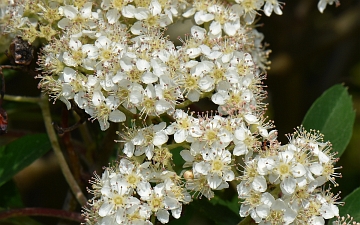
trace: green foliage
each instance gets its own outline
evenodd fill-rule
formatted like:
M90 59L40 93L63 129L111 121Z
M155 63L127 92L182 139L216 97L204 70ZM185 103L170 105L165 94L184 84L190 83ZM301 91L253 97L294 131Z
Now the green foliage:
M10 180L0 187L0 192L2 193L0 196L0 207L6 208L9 207L13 207L11 208L18 207L22 207L23 205L20 194L14 182L15 181Z
M340 207L340 215L342 216L346 216L347 214L351 215L358 223L360 220L360 212L359 208L360 208L359 204L360 200L360 188L358 188L355 190L350 194L344 198L345 205L342 207Z
M199 199L201 200L196 200L191 203L193 207L197 208L202 215L204 215L204 218L207 218L213 221L215 224L220 225L237 225L240 220L240 215L232 211L229 207L219 204L214 205L206 199Z
M326 91L315 101L306 114L302 123L307 130L311 129L318 130L324 135L325 142L328 139L332 144L334 152L338 152L338 157L340 157L348 144L352 135L352 132L355 119L355 113L353 109L352 100L345 87L339 84L337 84Z
M359 204L360 200L360 188L357 188L350 194L346 196L343 200L343 202L345 202L344 206L340 207L339 206L340 212L340 216L342 216L346 217L347 215L351 215L355 221L359 222L360 220L360 208ZM332 219L329 224L332 224L332 221L334 221L334 219Z
M1 220L1 225L33 225L40 225L42 224L36 221L37 220L32 219L29 217L18 217L14 218L10 218L3 220Z
M0 146L0 186L13 177L17 173L47 152L51 148L51 144L46 134L36 134L32 135L28 135L18 139L5 146Z

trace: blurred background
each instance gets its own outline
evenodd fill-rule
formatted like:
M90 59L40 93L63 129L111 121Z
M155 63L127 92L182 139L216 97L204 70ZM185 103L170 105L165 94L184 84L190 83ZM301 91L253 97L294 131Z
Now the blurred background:
M295 127L299 126L305 114L312 104L323 92L334 84L343 83L348 89L352 96L356 118L353 136L347 149L337 165L343 167L340 171L344 177L336 180L340 185L342 198L360 185L360 120L359 116L360 106L360 0L342 0L340 7L328 6L322 15L317 9L317 0L284 1L283 16L273 15L269 18L263 15L258 22L258 30L265 35L265 42L272 51L270 55L271 69L268 73L268 78L264 81L267 86L269 108L268 115L270 119L275 121L276 128L279 132L279 140L283 143L287 142L285 134L293 132ZM65 182L53 154L50 152L14 177L22 196L24 204L29 207L39 207L62 208L64 201L69 195ZM45 132L39 107L35 104L30 104L11 102L6 102L2 105L7 111L9 118L9 125L8 134L0 136L0 146L26 134ZM39 96L40 92L37 88L38 80L21 72L11 71L5 71L6 83L6 94L25 96ZM61 115L64 111L64 103L58 102L52 107L53 113L53 120L59 123ZM0 52L4 52L9 46L9 42L1 41ZM45 218L40 220L46 224L55 224L55 220ZM8 64L6 56L2 54L0 58L0 64ZM69 118L70 124L76 121L70 113ZM98 122L94 122L95 128Z

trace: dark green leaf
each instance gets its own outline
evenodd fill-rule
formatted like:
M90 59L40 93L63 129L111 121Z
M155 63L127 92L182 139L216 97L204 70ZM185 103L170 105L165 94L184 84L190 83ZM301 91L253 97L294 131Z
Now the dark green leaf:
M10 180L0 187L0 207L5 208L9 208L22 207L23 205L20 194L18 190L14 181Z
M356 222L360 222L360 204L359 206L360 198L360 188L358 188L355 190L350 194L346 196L343 200L344 203L345 201L345 205L343 206L339 206L340 212L340 216L345 216L349 215L354 218L354 219ZM333 219L329 222L331 222L335 219ZM328 223L331 224L333 223Z
M13 177L14 175L40 157L49 150L50 150L51 146L50 142L46 134L37 134L33 135L28 135L18 139L5 146L0 146L0 186Z
M341 216L345 216L348 214L352 216L358 222L360 222L360 204L359 206L360 198L360 188L358 188L355 190L350 194L344 198L345 205L342 207L340 207L340 214Z
M228 208L236 214L238 215L240 207L240 205L239 200L237 196L234 196L231 200L224 200L222 197L216 196L210 200L211 203L216 204L222 205ZM240 220L240 217L239 218Z
M2 220L0 222L1 225L42 225L42 224L33 219L29 217L13 217L15 218L10 218ZM0 210L2 210L1 208Z
M338 152L338 158L343 153L351 138L355 117L355 113L353 109L352 100L345 87L339 84L338 84L325 91L312 105L305 116L302 125L308 130L310 129L319 130L324 136L325 141L329 140L332 144L334 152Z
M215 224L220 225L235 225L239 223L241 219L239 215L227 207L219 204L215 205L211 203L206 199L200 199L202 200L197 200L192 202L193 206L197 208L200 212L202 214L207 218L208 218L215 222Z

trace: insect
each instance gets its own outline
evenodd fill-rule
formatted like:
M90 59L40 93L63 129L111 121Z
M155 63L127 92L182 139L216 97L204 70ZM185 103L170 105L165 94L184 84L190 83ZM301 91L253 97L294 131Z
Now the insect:
M270 148L270 144L271 144L269 140L265 139L265 141L264 139L261 145L261 149L264 151L265 151Z
M6 111L2 107L3 100L5 92L5 81L3 73L3 69L12 69L17 70L27 68L31 63L33 59L34 48L27 41L23 40L20 36L16 36L10 44L9 49L4 52L9 59L12 65L1 65L0 68L1 83L2 83L0 94L0 134L3 134L7 132L8 117Z

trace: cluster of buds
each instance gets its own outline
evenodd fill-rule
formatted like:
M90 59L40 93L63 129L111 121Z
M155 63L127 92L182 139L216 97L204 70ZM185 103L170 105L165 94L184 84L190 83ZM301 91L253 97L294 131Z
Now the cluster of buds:
M39 87L54 100L62 100L70 110L72 102L100 123L101 130L109 129L110 122L130 122L131 118L145 119L143 128L134 126L119 133L123 144L123 155L116 165L106 168L101 177L96 174L89 191L93 196L84 212L86 224L153 224L152 215L162 223L168 223L170 212L175 219L181 217L182 205L190 202L192 197L204 196L210 199L214 196L214 191L229 188L229 182L238 182L237 191L241 201L240 216L250 216L258 224L324 224L324 220L339 215L335 201L339 198L321 187L329 180L335 184L334 163L338 160L330 153L331 145L322 141L321 135L315 132L306 133L301 127L289 138L289 144L281 145L277 140L277 132L264 116L266 105L263 101L266 96L262 81L268 68L268 51L262 44L263 35L256 30L253 21L260 10L269 16L274 12L281 15L282 5L276 0L238 0L231 2L197 0L193 1L177 0L130 0L74 1L72 5L61 1L18 0L10 2L5 9L7 20L5 32L21 36L32 43L37 37L45 43L37 60L41 71ZM176 46L164 33L167 27L185 18L193 18L194 24L180 46ZM216 113L196 114L183 109L207 97L218 108ZM174 173L171 150L181 148L181 155L185 162L181 175ZM319 10L324 9L327 4L333 4L333 0L319 0Z

